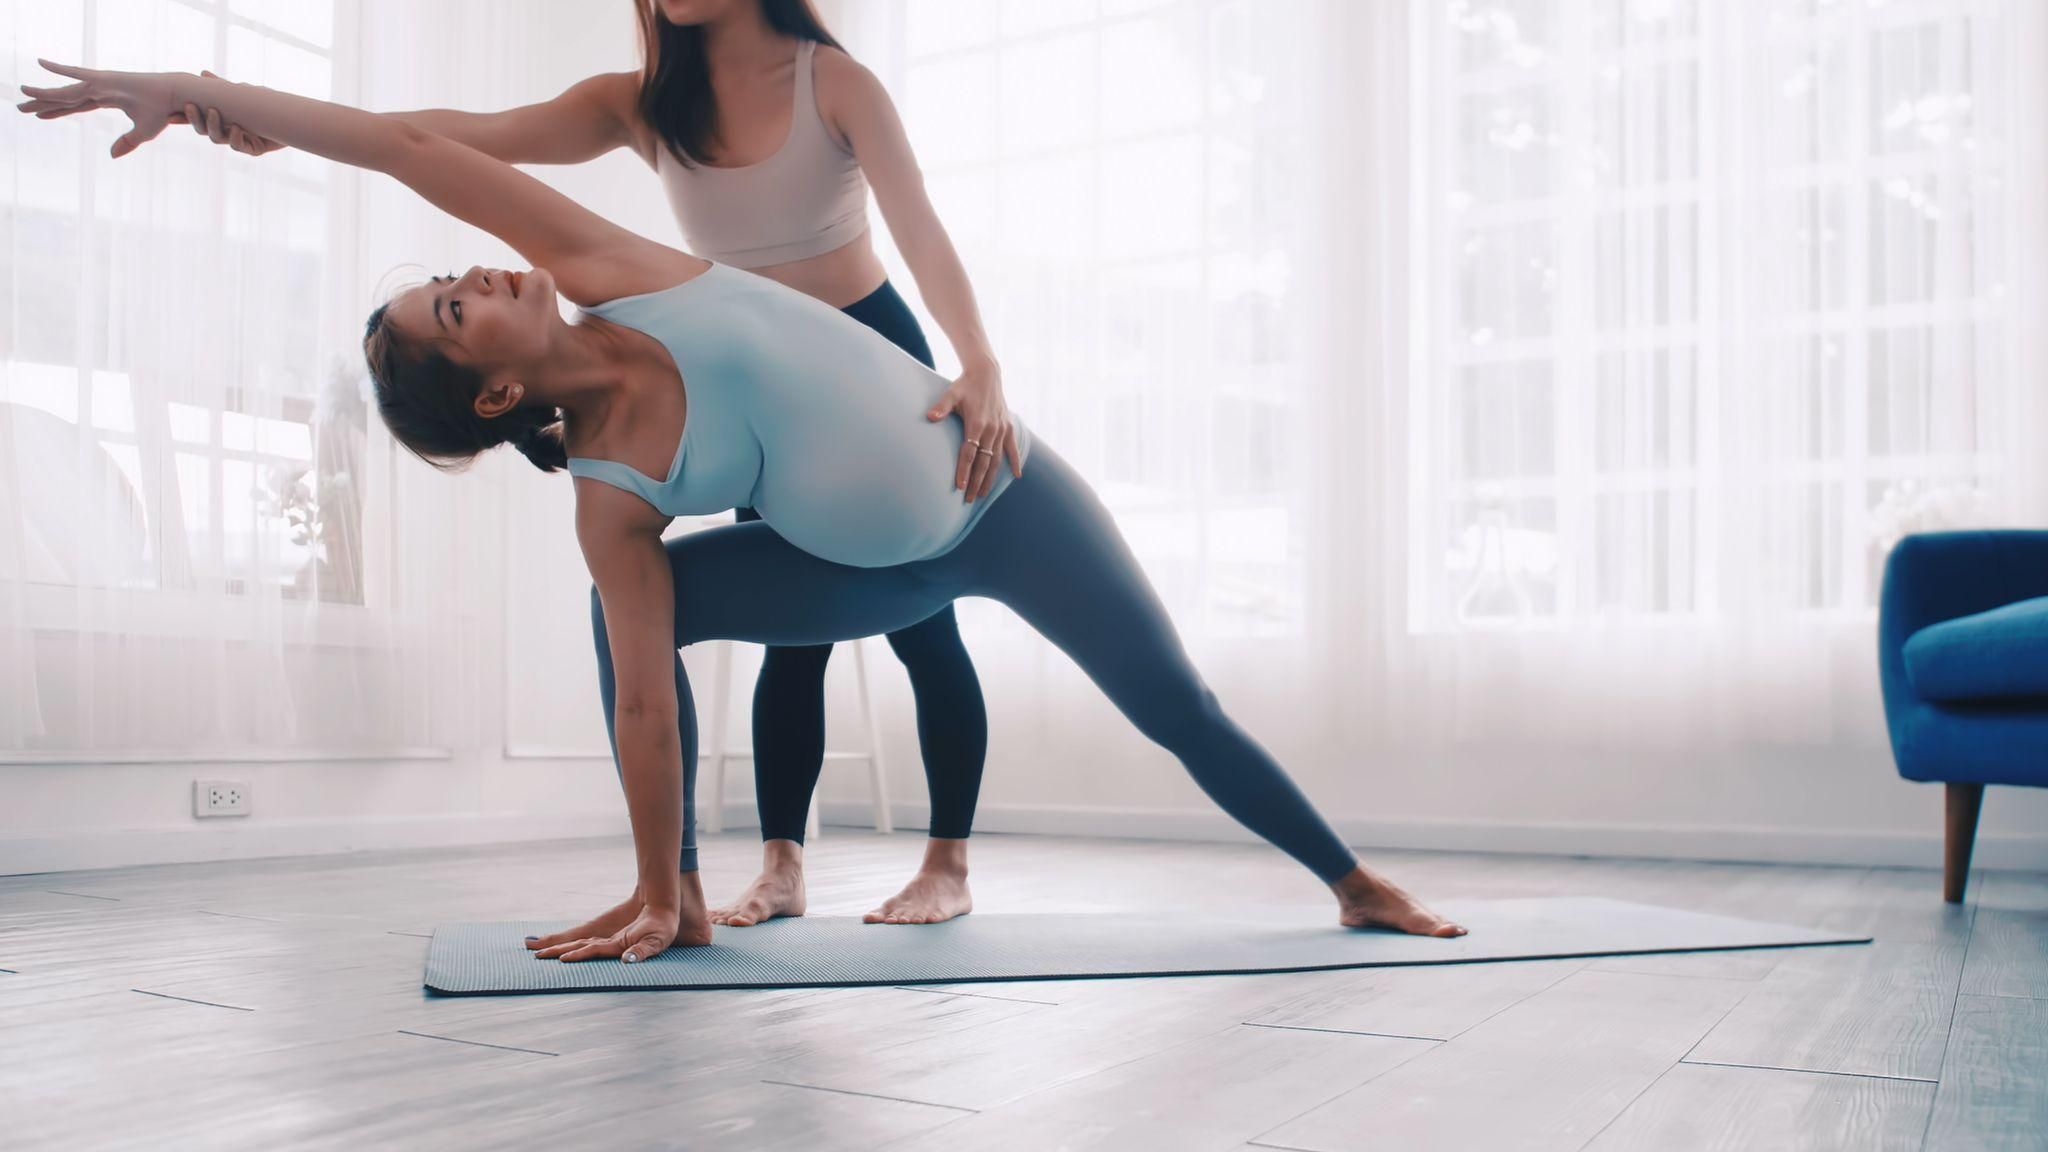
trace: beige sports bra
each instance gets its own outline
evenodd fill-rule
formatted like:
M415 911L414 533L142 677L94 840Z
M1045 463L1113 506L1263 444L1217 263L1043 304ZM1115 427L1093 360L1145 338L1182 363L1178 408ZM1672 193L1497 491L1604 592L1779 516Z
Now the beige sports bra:
M656 170L692 253L739 268L754 268L808 258L837 249L866 231L867 184L857 159L832 137L817 109L812 78L816 41L802 40L796 56L794 101L788 135L777 152L759 163L738 167L684 166L661 140L656 143Z

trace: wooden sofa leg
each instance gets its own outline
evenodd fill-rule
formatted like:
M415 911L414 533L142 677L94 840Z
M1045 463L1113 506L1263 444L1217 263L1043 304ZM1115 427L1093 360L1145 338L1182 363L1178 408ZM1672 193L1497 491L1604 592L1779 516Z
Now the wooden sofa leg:
M1962 902L1967 881L1984 790L1984 784L1949 782L1946 786L1946 826L1944 882L1944 899L1951 904Z

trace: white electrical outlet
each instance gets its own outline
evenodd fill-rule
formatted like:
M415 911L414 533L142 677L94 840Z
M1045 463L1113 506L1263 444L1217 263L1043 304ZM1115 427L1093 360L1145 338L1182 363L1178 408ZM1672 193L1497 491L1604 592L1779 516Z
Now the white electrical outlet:
M199 818L248 815L250 811L250 784L244 781L194 780L194 815Z

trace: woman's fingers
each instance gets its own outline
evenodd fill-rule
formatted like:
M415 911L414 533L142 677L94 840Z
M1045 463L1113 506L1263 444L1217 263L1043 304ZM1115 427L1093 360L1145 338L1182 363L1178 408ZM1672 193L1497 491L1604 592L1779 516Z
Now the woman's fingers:
M32 99L16 106L20 111L35 114L38 118L47 120L98 109L105 106L95 100L88 100L81 102L56 102L39 99Z
M979 442L967 486L969 503L986 494L988 486L987 482L993 470L992 466L1001 447L999 439L1001 427L999 423L991 420L982 420L974 437Z
M562 953L558 958L565 962L575 962L592 959L620 958L629 951L629 934L635 930L636 924L607 937L586 940Z
M585 923L552 934L526 940L526 948L537 951L549 949L559 945L608 936L618 932L637 917L639 908L622 905Z
M1010 435L1008 416L998 417L993 427L992 436L986 446L992 451L982 459L987 463L979 496L984 498L994 486L996 478L1003 466L1007 440Z
M561 942L538 950L534 953L537 959L555 959L584 948L596 942L599 938L586 937Z
M159 135L165 125L164 122L143 123L133 121L131 116L132 125L131 129L115 140L110 149L110 156L117 159Z
M978 448L975 439L970 433L962 442L956 461L956 473L954 479L956 491L965 491Z
M94 71L76 66L59 64L44 58L38 58L38 63L48 71L82 80L88 80L98 74Z
M49 87L29 85L21 85L20 89L25 95L54 104L69 105L89 102L94 98L90 97L88 84L82 82L57 87Z
M210 107L206 110L205 122L207 135L215 144L224 144L228 142L227 128L223 125L220 113L218 108Z
M666 929L656 928L641 933L637 939L631 940L623 958L629 964L651 959L666 950L673 942L674 932Z
M1014 421L1006 421L1005 444L1004 453L1012 465L1013 478L1020 478L1022 473L1022 464L1021 449L1018 442Z

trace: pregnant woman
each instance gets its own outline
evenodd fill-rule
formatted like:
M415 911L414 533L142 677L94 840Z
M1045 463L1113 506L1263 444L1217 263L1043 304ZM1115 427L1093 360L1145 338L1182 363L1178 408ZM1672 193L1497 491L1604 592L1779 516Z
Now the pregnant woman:
M964 500L985 499L1006 459L1015 472L1023 461L1006 412L1000 376L967 276L923 189L915 159L885 88L830 37L807 0L631 0L638 18L643 69L588 78L547 102L486 115L439 109L387 114L512 163L577 163L628 146L655 170L692 251L783 283L841 309L928 366L934 361L923 332L874 252L866 211L869 184L924 298L955 351L964 374L925 414L935 422L956 413L967 431L952 477ZM929 839L919 873L866 917L870 922L934 923L968 912L967 847L984 768L988 720L978 679L950 606L887 635L912 684L930 801ZM825 750L825 677L832 644L770 645L764 656L753 703L754 777L763 844L763 870L737 900L712 910L713 922L742 926L804 912L803 837ZM255 156L280 146L214 107L184 109L193 130ZM605 628L601 612L592 622L601 649ZM738 521L760 518L742 499Z
M708 945L713 932L695 864L688 769L694 762L694 713L675 649L705 639L818 644L910 626L965 595L999 600L1069 655L1144 733L1176 755L1205 792L1237 820L1308 867L1336 896L1340 923L1449 937L1464 932L1360 864L1268 753L1224 715L1185 653L1166 613L1095 493L1047 444L1016 427L1025 473L998 472L986 498L968 504L947 484L965 436L957 425L919 419L948 381L853 319L817 299L728 265L713 263L621 230L512 166L413 125L303 97L188 74L106 72L45 63L76 84L25 89L24 109L118 107L134 124L112 147L117 158L159 134L187 104L213 108L265 138L395 177L441 209L497 236L537 266L525 273L476 269L406 290L370 314L365 339L381 415L396 438L425 460L455 467L506 441L543 465L568 466L575 477L576 529L606 620L601 673L632 828L639 884L620 905L567 932L528 942L540 957L646 959L673 945ZM731 507L750 497L764 518L663 541L671 517ZM557 290L584 308L574 324L560 317Z

